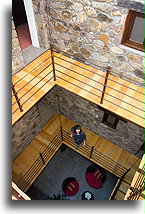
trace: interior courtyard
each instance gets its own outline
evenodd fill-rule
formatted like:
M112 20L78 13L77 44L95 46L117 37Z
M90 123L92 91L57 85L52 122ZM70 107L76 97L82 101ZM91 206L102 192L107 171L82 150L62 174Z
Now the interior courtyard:
M142 25L143 15L143 5L141 0L135 4L110 0L94 1L90 0L78 1L56 0L52 1L32 0L30 4L24 0L19 1L14 0L12 10L13 14L12 25L12 149L12 200L47 200L55 195L65 195L66 199L51 199L55 200L144 200L144 194L144 144L144 105L143 45L142 30L138 30L139 36L134 29ZM75 140L70 137L71 128L79 124L86 135L86 146L81 145L77 150ZM94 174L98 179L99 175L103 177L101 185L95 188L89 185L87 174L87 170L92 164L100 174ZM71 192L77 187L77 193L68 195L64 189L64 181L69 177L77 179L78 186L71 183L71 187L67 184L65 188ZM87 190L92 199L82 198ZM128 32L130 17L134 17L131 23L132 28ZM89 173L98 173L96 170Z

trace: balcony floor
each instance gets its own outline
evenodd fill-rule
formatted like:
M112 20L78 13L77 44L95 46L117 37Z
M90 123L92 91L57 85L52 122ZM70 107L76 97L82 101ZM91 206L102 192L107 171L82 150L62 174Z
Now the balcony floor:
M15 90L18 91L18 97L22 103L23 113L19 110L16 102L14 96L12 98L12 113L12 125L18 120L34 105L47 93L56 85L58 85L88 100L136 124L143 127L143 99L143 88L110 74L109 77L105 94L103 104L100 104L100 98L102 94L105 72L99 70L59 54L54 53L54 57L56 73L56 81L53 81L53 75L51 62L50 51L48 50L36 59L29 64L19 72L13 76L12 81L15 86ZM52 79L48 81L51 77Z

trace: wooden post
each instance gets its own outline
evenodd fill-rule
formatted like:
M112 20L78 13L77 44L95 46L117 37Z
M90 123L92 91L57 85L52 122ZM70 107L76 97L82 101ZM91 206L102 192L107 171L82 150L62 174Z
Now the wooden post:
M141 196L142 192L144 189L144 187L142 187L138 189L136 188L137 189L132 189L132 193L131 191L130 194L127 198L127 200L133 200L137 199L133 197L138 197L139 198ZM130 189L131 189L131 188L130 187Z
M110 200L114 200L115 197L121 185L123 180L126 175L131 169L131 168L127 169L126 171L121 177L117 185L116 186L114 191L112 195L111 196Z
M61 136L62 142L63 140L63 131L62 127L60 127Z
M18 97L18 94L15 89L13 83L12 86L12 90L15 97L17 103L19 107L21 113L23 111L22 106L20 103L20 101Z
M93 153L94 146L92 146L90 154L90 159L92 157L92 153Z
M51 57L52 61L52 65L53 73L54 81L56 81L56 77L55 66L54 62L53 49L51 43L50 45Z
M39 153L40 156L44 165L45 165L45 163L44 159L42 155L42 153Z
M110 69L109 65L106 69L106 75L103 88L102 95L100 103L103 104L103 101L104 97L107 84L109 73Z

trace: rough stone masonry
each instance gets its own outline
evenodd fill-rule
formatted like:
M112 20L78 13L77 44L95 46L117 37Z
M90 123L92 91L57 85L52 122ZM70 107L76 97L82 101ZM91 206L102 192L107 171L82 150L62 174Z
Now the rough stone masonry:
M143 85L143 53L134 49L125 47L126 46L121 45L121 42L124 30L125 22L129 9L134 9L132 10L143 12L144 4L143 0L136 1L104 0L51 0L53 1L48 1L51 8L50 13L50 18L51 22L50 27L52 32L51 36L51 40L53 44L54 49L58 51L62 50L74 56L82 59L87 62L93 63L97 65L106 66L111 66L112 70L117 73L121 77L128 77L133 80L137 81Z
M51 42L55 50L60 51L65 51L75 57L79 57L89 63L93 63L97 65L105 66L108 65L122 78L129 77L133 82L137 81L143 86L143 52L130 48L121 45L122 36L124 31L125 22L129 9L141 12L143 13L144 5L144 0L132 0L128 1L124 0L50 0L33 0L33 6L37 30L40 47L47 49L49 48L50 38L51 36ZM13 73L17 71L22 67L23 61L19 45L13 52ZM15 39L15 46L19 39ZM13 30L14 30L14 26L12 24Z
M12 74L16 73L19 70L24 67L24 60L22 55L21 48L19 42L17 33L15 27L13 20L12 21Z
M17 122L14 124L13 129L12 146L13 160L15 160L18 156L41 130L45 126L52 116L53 116L59 111L61 114L83 126L89 130L108 140L113 143L128 151L132 154L135 154L143 143L143 128L133 123L129 122L126 123L121 120L120 119L116 129L113 129L101 122L104 114L103 110L99 109L97 105L87 100L64 89L59 86L55 86L52 90L45 95L45 97L40 100L38 104L37 104Z

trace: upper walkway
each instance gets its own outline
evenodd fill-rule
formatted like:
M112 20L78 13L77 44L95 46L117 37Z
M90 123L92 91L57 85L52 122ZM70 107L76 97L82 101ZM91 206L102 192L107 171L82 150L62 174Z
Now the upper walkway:
M123 79L117 77L115 72L111 71L108 77L106 75L106 70L102 67L89 66L85 64L73 59L57 53L53 53L53 57L54 63L52 63L52 59L50 50L48 50L26 66L12 77L13 88L12 105L12 125L17 121L34 105L48 92L56 85L58 85L104 108L120 116L125 119L130 121L144 128L144 121L143 88ZM16 94L17 98L22 106L22 112L19 108L15 98L14 93ZM101 101L102 95L104 96L102 105ZM55 70L55 79L54 76L54 68Z

